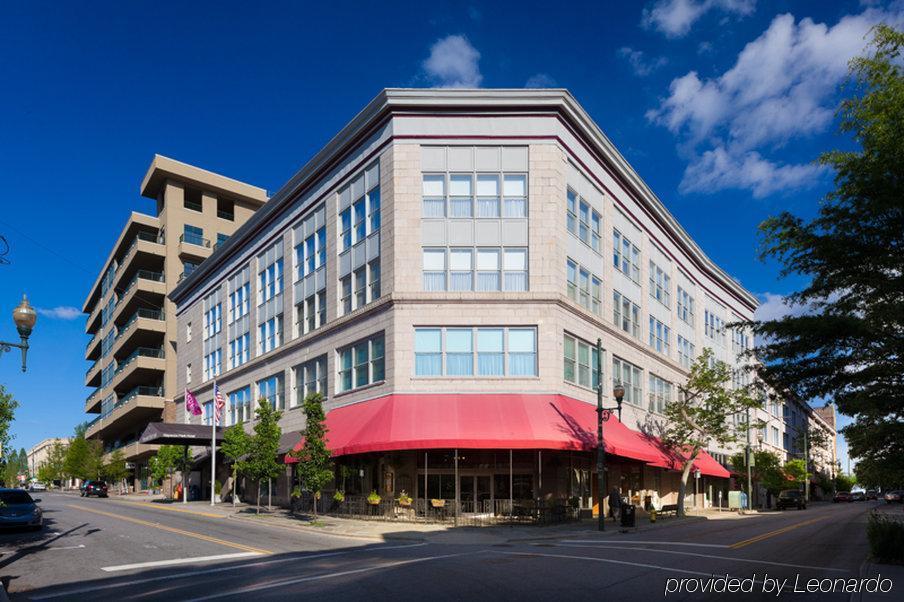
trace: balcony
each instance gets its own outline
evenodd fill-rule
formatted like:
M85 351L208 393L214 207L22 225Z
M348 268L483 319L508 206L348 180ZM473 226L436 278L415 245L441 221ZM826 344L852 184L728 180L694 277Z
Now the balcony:
M101 360L99 359L93 362L86 371L85 381L85 385L91 387L96 387L100 385L101 369Z
M100 344L102 340L100 332L96 332L86 345L85 360L97 360L100 356Z
M162 345L166 330L165 316L163 310L139 307L124 324L118 328L118 333L112 345L112 352L115 357L122 357L130 353L137 347L158 347Z
M86 324L85 332L89 334L95 334L101 329L101 313L103 305L102 301L98 301L94 308L89 315Z
M158 387L137 386L120 398L107 413L103 414L90 423L86 434L86 438L97 437L104 439L110 439L119 434L140 428L148 422L158 419L164 407L163 388Z
M138 347L130 355L118 362L117 368L112 378L111 386L116 391L128 391L137 386L159 383L166 366L165 356L163 348L154 348Z
M127 288L127 284L137 271L141 270L152 271L159 271L163 269L165 257L165 250L162 236L156 233L144 231L139 231L123 255L118 267L115 285L117 290L121 291Z
M162 308L165 299L166 289L163 273L145 270L138 270L120 295L120 299L114 312L114 320L119 324L124 323L123 317L127 316L131 317L139 307L147 307L152 304Z
M102 398L101 392L103 387L98 387L86 398L85 405L85 413L95 413L99 411Z
M230 221L234 221L235 217L234 211L231 212L218 209L217 214L218 218L224 219Z
M179 239L179 255L185 257L197 258L202 260L210 256L212 252L211 245L211 241L199 235L190 233L183 233Z
M135 441L122 445L113 447L104 455L103 461L107 463L111 460L113 451L121 450L124 456L125 460L130 462L147 458L156 453L159 446L147 444L142 444Z

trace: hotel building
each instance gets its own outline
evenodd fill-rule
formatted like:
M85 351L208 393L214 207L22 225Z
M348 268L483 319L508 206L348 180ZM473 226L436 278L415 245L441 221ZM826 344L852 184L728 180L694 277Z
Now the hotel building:
M251 423L255 399L264 398L283 412L282 429L293 442L305 424L300 402L313 390L325 395L330 447L338 463L351 469L346 491L461 500L462 508L503 499L578 497L583 508L595 505L596 385L602 381L605 405L612 406L613 383L625 386L622 418L607 421L608 484L641 504L675 503L679 473L658 454L650 439L695 357L709 346L719 359L739 368L738 354L751 346L750 334L725 325L752 318L758 300L707 257L574 98L565 90L433 90L389 89L381 92L223 245L169 294L176 306L178 357L176 392L188 386L204 406L203 417L186 417L178 394L179 420L209 423L214 378L228 399L226 424ZM699 461L701 503L711 503L731 485L723 465L736 449L713 448ZM597 371L596 339L602 339L602 371ZM281 497L287 493L287 478L277 485ZM779 436L764 443L782 449Z
M106 453L120 448L133 470L132 486L138 490L147 487L147 459L157 447L139 443L138 438L149 422L175 420L174 398L184 383L176 378L177 331L174 306L166 296L213 252L268 199L265 190L158 155L154 157L141 185L141 195L157 202L154 215L132 212L90 290L82 310L88 315L86 331L90 336L84 358L91 362L84 381L92 390L85 402L85 413L100 414L89 423L86 438L101 440Z

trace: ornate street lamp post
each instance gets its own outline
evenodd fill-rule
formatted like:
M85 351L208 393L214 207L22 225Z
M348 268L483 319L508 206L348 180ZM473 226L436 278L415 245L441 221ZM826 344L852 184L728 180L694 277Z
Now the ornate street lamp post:
M603 408L602 357L602 346L601 339L597 339L597 406L598 428L597 455L598 491L598 527L600 531L605 531L605 515L604 511L605 487L604 479L605 469L605 455L603 423L609 419L611 410L617 410L619 421L621 420L621 410L624 393L624 387L618 382L614 380L613 395L617 403L616 407Z
M11 351L13 347L21 349L22 361L22 371L26 372L26 357L29 346L28 341L36 322L37 315L34 309L28 302L27 298L23 293L23 298L21 302L13 311L13 319L21 339L21 343L12 343L0 341L0 353Z

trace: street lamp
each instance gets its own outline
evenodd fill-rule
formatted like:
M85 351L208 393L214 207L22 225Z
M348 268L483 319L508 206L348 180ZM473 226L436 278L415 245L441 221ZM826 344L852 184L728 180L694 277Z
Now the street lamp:
M11 351L13 347L21 349L22 359L22 371L26 372L26 357L29 346L28 341L36 322L37 315L34 309L28 302L27 298L23 293L23 298L21 302L13 311L13 319L21 339L21 343L12 343L0 341L0 353Z
M613 395L617 403L616 407L603 408L603 385L601 376L603 372L602 365L602 343L599 337L596 344L597 355L597 407L598 429L597 455L598 491L598 527L600 531L605 531L605 514L603 509L605 496L604 478L605 468L605 455L603 423L609 419L612 410L617 410L619 421L621 421L621 408L625 391L620 382L614 382Z

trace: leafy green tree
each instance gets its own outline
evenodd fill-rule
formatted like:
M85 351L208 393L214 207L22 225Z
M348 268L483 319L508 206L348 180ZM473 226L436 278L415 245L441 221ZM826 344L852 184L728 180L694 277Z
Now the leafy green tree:
M838 112L841 133L850 135L859 146L858 150L825 152L818 160L835 171L835 189L826 195L815 217L808 221L786 212L763 222L761 257L780 261L783 275L794 275L807 283L802 289L786 297L785 302L802 309L787 316L754 324L754 331L765 340L757 351L770 378L803 399L825 398L834 400L840 412L855 418L852 424L843 429L853 456L898 473L904 470L904 239L904 63L901 55L904 33L882 24L874 28L870 52L850 61L852 95L842 102Z
M236 504L236 485L238 474L246 470L247 464L246 456L248 455L250 448L250 438L244 429L243 424L236 424L227 428L223 435L223 441L219 450L232 462L232 498L233 508Z
M10 426L14 419L15 411L18 407L19 403L10 392L7 391L4 385L0 384L0 456L5 455L13 436L10 433Z
M761 484L769 494L775 495L787 487L787 480L781 465L780 459L775 453L764 450L754 451L754 466L751 470L753 480ZM739 452L732 456L731 465L736 468L741 467L746 467L745 452Z
M760 402L752 396L748 388L731 388L731 369L723 362L715 360L712 349L706 347L700 356L694 361L686 384L679 387L678 399L666 405L663 441L677 457L685 458L679 487L678 514L684 516L684 504L688 478L694 461L701 451L714 444L724 447L738 440L738 430L734 427L732 418L736 415L758 406Z
M793 459L786 462L784 466L784 470L787 476L797 484L804 485L808 477L808 472L804 459Z
M283 465L277 462L277 457L281 432L278 422L283 414L274 408L265 398L261 398L256 409L256 421L254 425L254 434L250 437L250 441L247 460L244 467L247 473L257 484L257 512L260 513L260 485L265 480L269 481L283 473L285 469Z
M149 460L149 468L152 478L158 483L162 483L163 479L169 477L170 479L170 491L173 492L172 474L178 467L182 467L184 463L184 448L180 446L170 445L161 445L156 454Z
M327 430L325 423L325 413L323 409L323 397L318 391L310 394L304 399L303 406L306 422L303 448L293 454L298 460L298 474L303 486L314 494L314 515L318 514L316 501L320 499L322 489L333 480L333 465L329 451L326 445L325 437Z
M109 461L103 466L103 474L111 483L115 483L122 485L123 481L129 476L129 469L127 468L124 454L120 448L112 452Z
M839 472L835 478L835 487L836 491L851 491L857 482L855 476Z
M857 483L866 488L873 488L885 491L904 487L904 469L898 467L881 464L870 458L859 460L854 470Z
M56 481L60 481L62 483L65 477L65 463L68 446L61 441L55 441L51 447L48 453L47 459L42 467L46 469L44 474L49 477L49 481L44 481L49 486Z
M91 478L90 471L90 457L92 452L88 443L84 436L84 432L79 433L77 430L68 447L64 465L65 472L69 477L84 480Z

